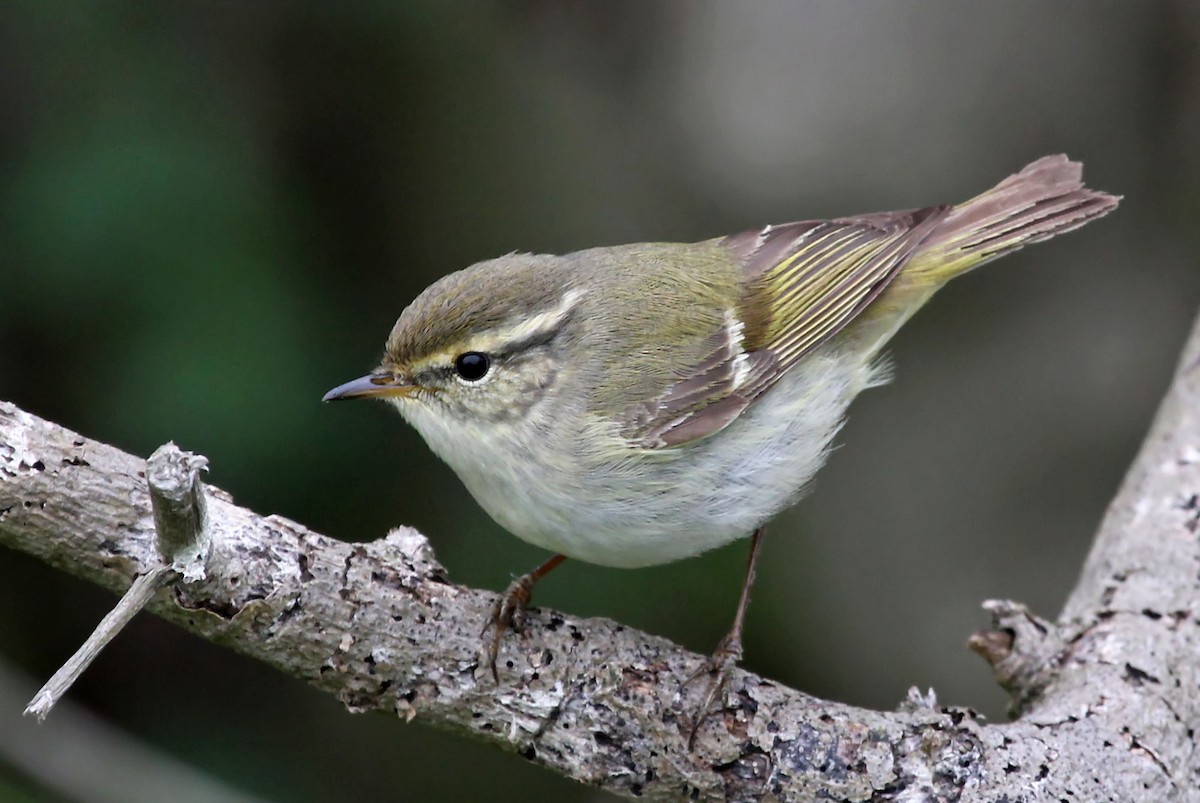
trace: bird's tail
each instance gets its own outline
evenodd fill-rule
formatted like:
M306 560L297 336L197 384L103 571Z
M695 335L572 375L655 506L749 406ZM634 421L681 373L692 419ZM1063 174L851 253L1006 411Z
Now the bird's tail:
M984 193L953 208L923 243L904 271L915 279L922 274L936 286L960 274L1031 243L1039 242L1075 229L1113 210L1119 202L1119 197L1086 188L1082 180L1082 165L1060 154L1039 159Z
M980 265L1032 243L1042 241L1074 229L1115 209L1120 198L1086 188L1082 182L1082 165L1062 155L1042 157L979 196L951 208L916 249L909 260L872 305L870 318L859 322L853 336L866 342L864 353L877 353L898 328L947 281Z

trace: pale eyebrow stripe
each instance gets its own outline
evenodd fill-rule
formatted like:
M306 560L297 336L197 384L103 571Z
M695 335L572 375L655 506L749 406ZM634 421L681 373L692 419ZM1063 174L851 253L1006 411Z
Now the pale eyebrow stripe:
M519 346L535 341L543 337L551 335L561 327L583 294L581 290L571 289L564 294L555 308L532 315L527 319L505 330L494 330L484 335L492 337L504 346L503 351L512 351L519 350Z
M472 351L494 354L507 354L516 352L552 338L567 320L570 314L584 293L576 288L566 292L554 308L537 313L515 324L511 324L506 328L496 328L471 337L462 345L452 350L443 350L425 357L414 368L420 370L443 366L450 363L460 354Z

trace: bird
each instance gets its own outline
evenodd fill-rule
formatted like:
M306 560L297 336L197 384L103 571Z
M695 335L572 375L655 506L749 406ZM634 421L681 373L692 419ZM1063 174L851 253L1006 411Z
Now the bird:
M749 536L749 561L731 628L698 672L712 678L701 712L707 710L742 657L743 623L767 522L802 496L826 459L852 400L863 390L887 382L889 372L881 351L899 328L948 280L1023 247L1071 231L1114 210L1120 198L1084 187L1081 164L1056 154L1039 159L965 203L781 224L693 243L645 243L593 248L564 255L514 253L481 262L435 281L399 314L376 370L327 392L324 401L373 397L389 402L453 470L480 506L508 532L553 554L551 558L511 583L495 604L480 636L493 631L484 648L493 677L504 631L520 627L535 584L567 558L619 569L652 566L687 558Z

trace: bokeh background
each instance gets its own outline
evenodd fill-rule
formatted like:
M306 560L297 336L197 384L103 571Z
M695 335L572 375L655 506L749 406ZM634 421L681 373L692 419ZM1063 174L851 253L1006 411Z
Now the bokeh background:
M942 700L1003 717L1004 698L964 640L985 621L979 601L1010 596L1053 616L1073 582L1093 532L1155 409L1200 296L1200 6L1191 2L905 0L901 2L462 2L455 0L344 3L214 2L29 3L0 7L0 398L143 456L168 439L211 458L211 480L260 513L280 513L341 539L369 540L404 522L427 532L455 581L497 590L545 557L488 521L412 431L382 405L321 406L323 391L372 367L395 316L420 289L444 273L511 250L553 252L640 240L695 240L776 222L962 200L1047 152L1085 160L1089 184L1126 196L1120 212L1075 234L1021 253L951 285L894 340L895 383L862 396L812 496L771 526L748 624L746 667L823 697L891 709L911 685L932 686ZM72 693L72 700L124 736L19 720L20 693L9 693L0 712L0 800L155 799L132 774L71 791L54 777L126 737L150 749L143 773L173 773L181 761L230 789L268 800L593 800L599 796L495 749L381 715L352 716L327 696L149 617L141 617L109 647ZM579 614L608 616L708 652L729 625L744 562L745 542L678 565L630 572L568 564L538 588L537 602ZM47 678L115 601L111 596L9 551L0 552L0 650L5 690ZM10 746L37 741L54 760L41 771Z

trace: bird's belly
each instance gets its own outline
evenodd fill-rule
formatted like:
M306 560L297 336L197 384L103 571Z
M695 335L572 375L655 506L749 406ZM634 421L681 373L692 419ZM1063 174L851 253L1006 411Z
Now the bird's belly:
M525 541L588 563L627 568L655 565L693 556L746 536L797 499L825 459L849 402L871 379L872 371L866 363L847 366L834 359L816 357L797 367L725 429L704 440L665 450L632 451L621 459L596 461L584 472L525 460L513 473L459 469L459 474L480 504L497 522Z
M419 426L435 451L451 465L478 502L499 524L525 541L572 558L600 565L631 568L665 563L693 556L746 536L800 496L803 489L823 463L850 400L871 381L871 369L864 363L847 365L835 359L816 355L797 366L725 429L699 441L664 450L632 450L614 459L587 460L577 452L558 456L558 461L534 453L516 454L529 439L528 433L504 443L494 438L479 440L493 445L497 454L481 454L478 447L460 452L454 444Z

